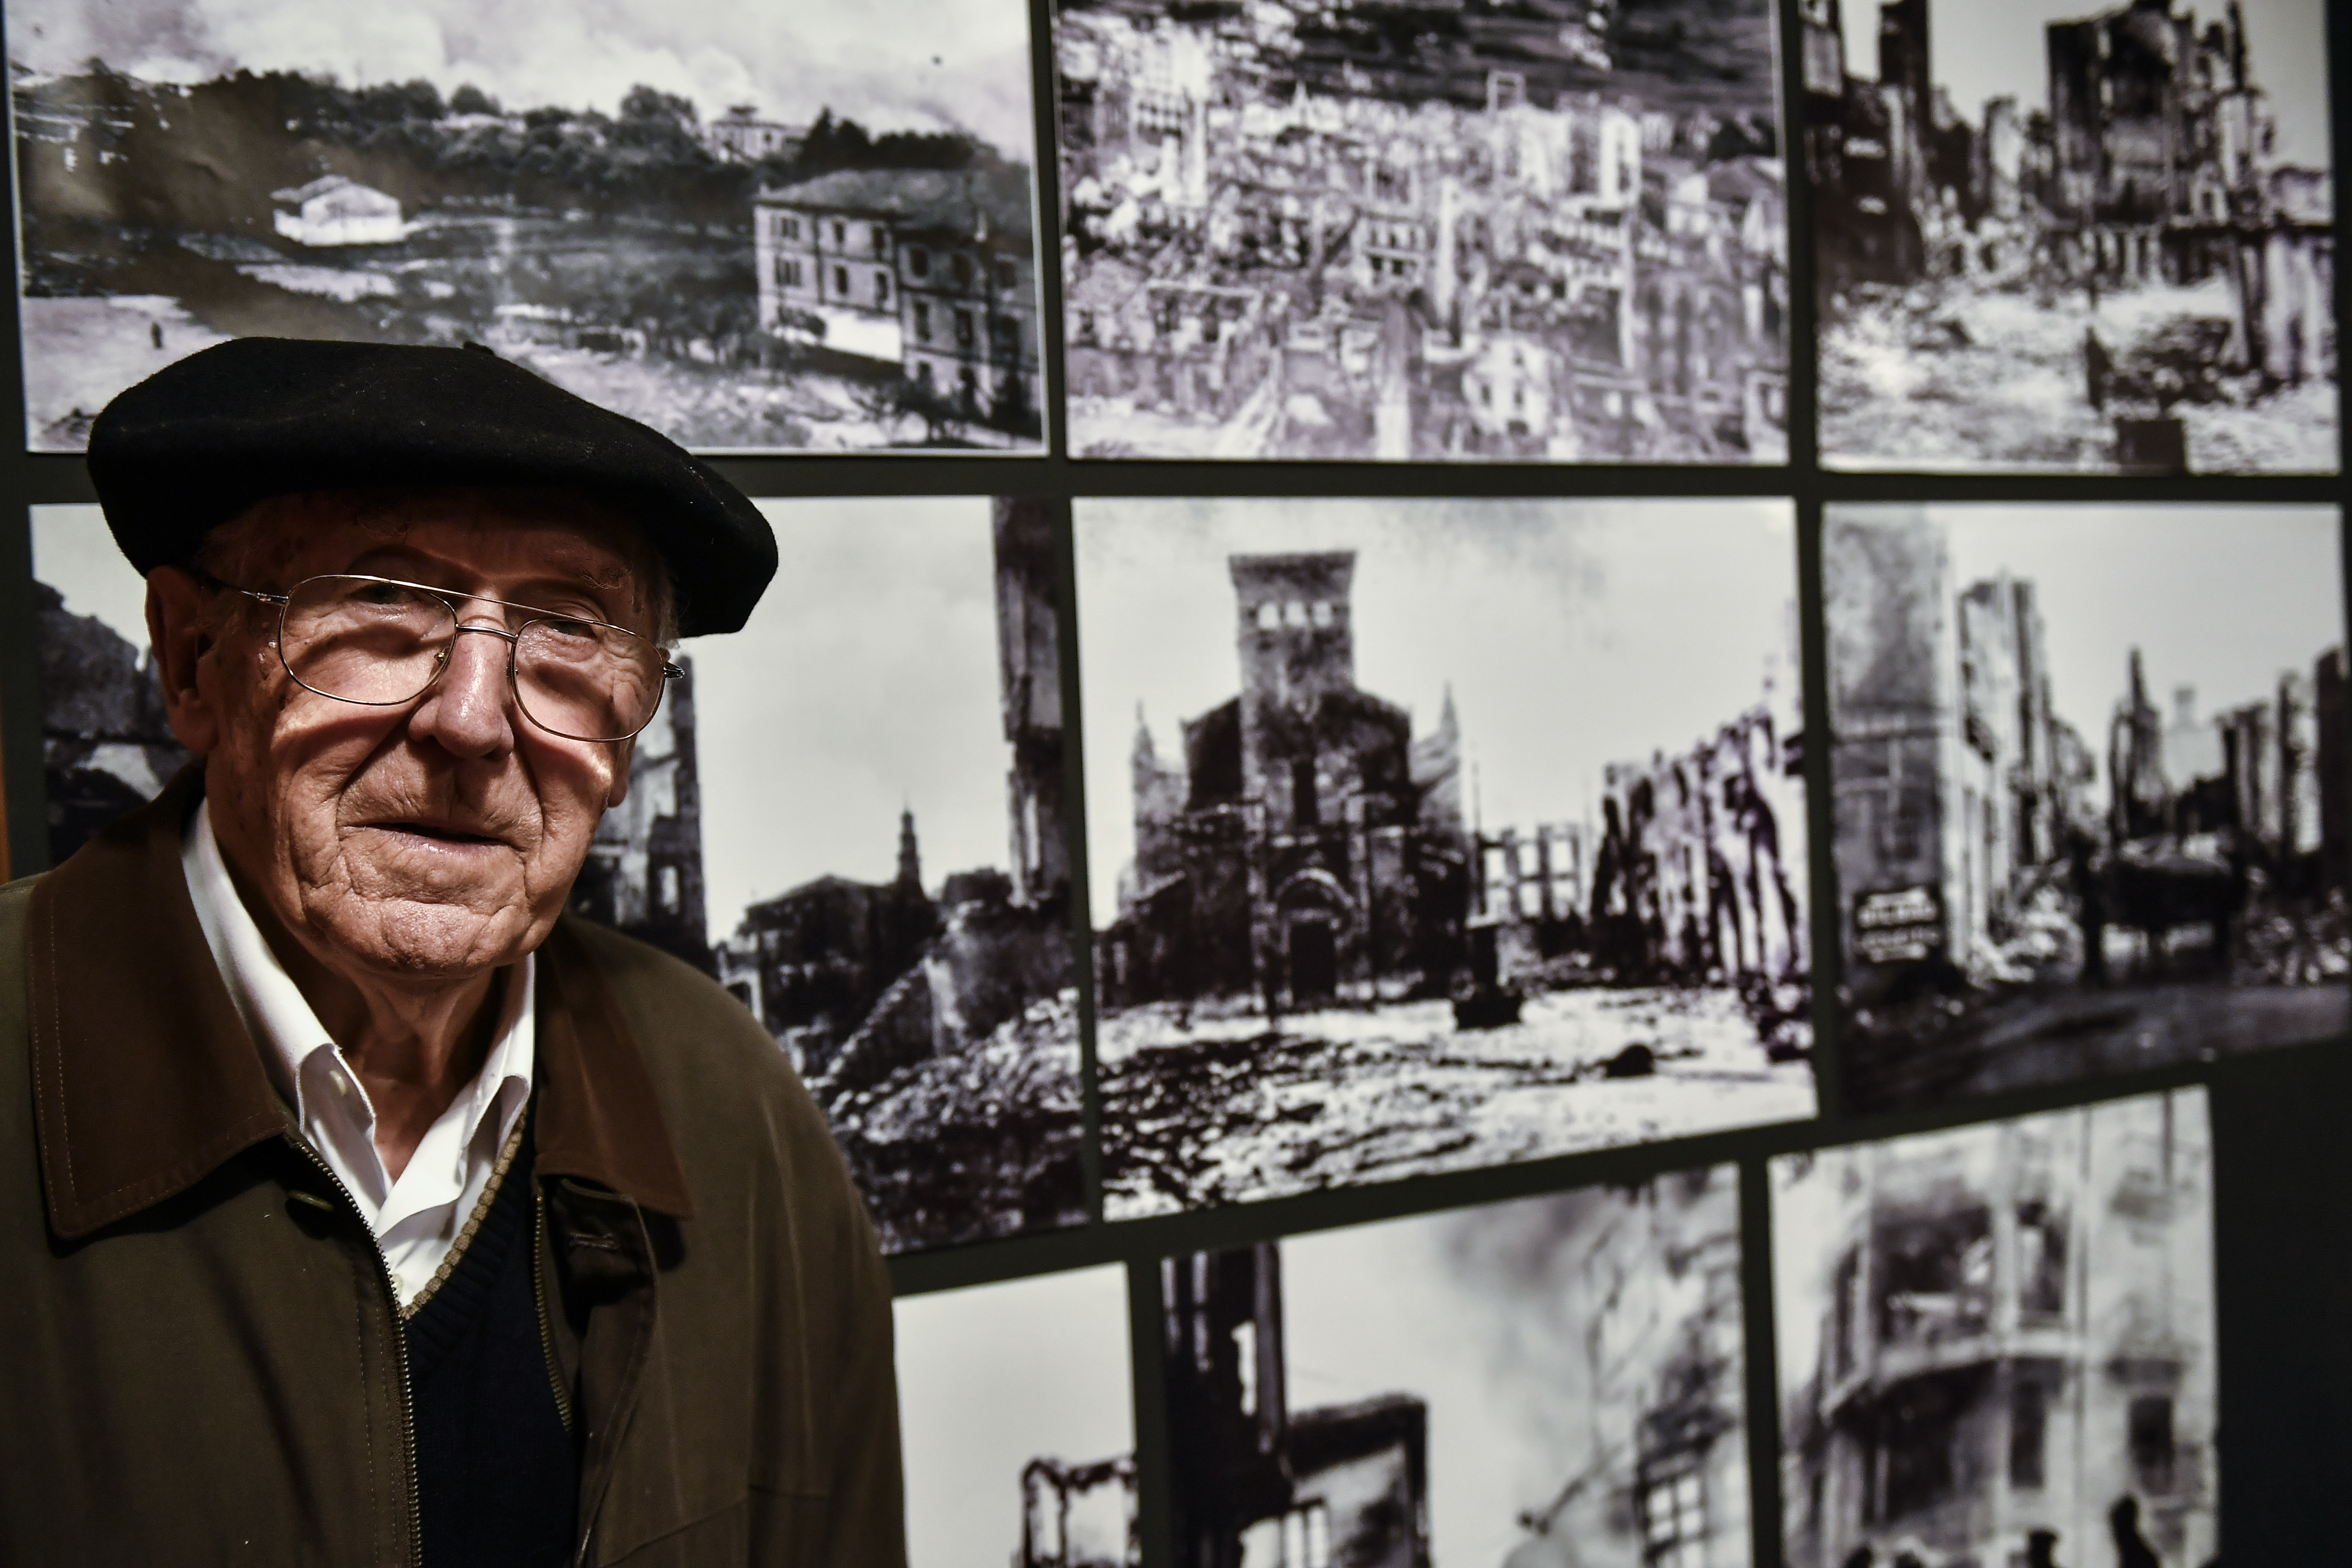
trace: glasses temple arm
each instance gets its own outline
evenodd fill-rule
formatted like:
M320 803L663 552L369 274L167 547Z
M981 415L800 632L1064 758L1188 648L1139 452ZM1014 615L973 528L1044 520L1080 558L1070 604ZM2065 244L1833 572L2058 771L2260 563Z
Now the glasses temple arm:
M289 595L269 594L243 587L224 582L201 567L192 563L182 568L201 585L218 591L233 592L275 606L283 607L289 602Z

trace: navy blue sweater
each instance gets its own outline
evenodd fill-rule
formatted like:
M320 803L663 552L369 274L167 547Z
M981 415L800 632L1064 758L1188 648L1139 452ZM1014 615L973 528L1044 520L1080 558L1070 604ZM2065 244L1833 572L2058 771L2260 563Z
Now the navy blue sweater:
M568 1560L576 1529L579 1455L554 1390L534 1281L536 1199L528 1112L521 1142L488 1213L449 1274L405 1321L425 1563L443 1568L554 1568Z

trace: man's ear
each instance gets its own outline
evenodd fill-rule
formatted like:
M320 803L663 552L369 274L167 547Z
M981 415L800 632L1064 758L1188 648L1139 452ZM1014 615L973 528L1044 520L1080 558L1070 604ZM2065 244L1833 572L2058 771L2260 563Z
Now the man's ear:
M218 745L223 717L202 689L202 669L214 648L206 592L186 571L165 565L149 574L146 615L154 669L163 691L168 721L175 737L192 754L206 755Z

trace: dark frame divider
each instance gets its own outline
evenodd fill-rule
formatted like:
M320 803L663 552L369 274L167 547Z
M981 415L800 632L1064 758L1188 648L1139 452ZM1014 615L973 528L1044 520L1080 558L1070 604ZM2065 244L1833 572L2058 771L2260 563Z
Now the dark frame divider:
M2352 1056L2323 1047L2315 1050L2231 1058L2217 1064L2211 1080L2217 1321L2221 1351L2219 1414L2224 1560L2246 1564L2345 1562L2345 1542L2352 1537L2352 1490L2342 1484L2352 1468L2352 1440L2344 1415L2352 1405L2352 1360L2342 1350L2352 1311L2352 1268L2347 1268L2346 1239L2352 1237L2352 1141L2343 1136L2344 1107L2352 1103Z
M1142 1258L1129 1262L1129 1308L1139 1507L1137 1523L1141 1568L1180 1568L1173 1542L1164 1323L1165 1304L1161 1266L1157 1258Z
M2341 539L2348 484L2339 476L2168 479L1825 472L1819 464L1815 274L1802 154L1801 26L1795 0L1778 0L1781 123L1790 232L1790 465L1785 468L1072 461L1063 408L1060 246L1052 0L1030 0L1040 254L1040 395L1052 446L1037 458L725 458L715 465L751 495L1017 495L1047 498L1055 516L1073 924L1083 1026L1086 1226L892 1259L898 1291L925 1292L1116 1262L1128 1272L1140 1531L1145 1568L1172 1568L1160 1314L1160 1258L1311 1231L1727 1163L1739 1168L1753 1563L1761 1568L1780 1561L1780 1457L1767 1163L1773 1155L2204 1084L2213 1110L2224 1557L2240 1563L2334 1561L2352 1534L2352 1496L2336 1483L2352 1463L2352 1144L2338 1131L2352 1099L2352 1058L2342 1039L1890 1115L1854 1117L1843 1100L1838 1009L1839 936L1822 578L1824 508L1857 501L2263 502L2336 505ZM1786 499L1795 509L1819 1119L1111 1225L1102 1223L1101 1102L1095 1039L1073 501L1092 498L1330 496ZM22 380L14 363L0 367L0 737L11 868L20 876L47 866L37 653L31 624L29 506L95 499L79 458L25 452ZM2352 12L2328 5L2339 322L2352 318L2352 284L2342 276L2346 171L2352 166ZM16 342L18 302L12 289L0 303L0 342ZM1097 809L1123 810L1115 781L1104 781Z
M1750 1493L1751 1563L1759 1566L1779 1561L1781 1539L1780 1450L1778 1416L1780 1409L1770 1236L1769 1172L1766 1160L1750 1157L1738 1164L1741 1264L1744 1311L1745 1431Z

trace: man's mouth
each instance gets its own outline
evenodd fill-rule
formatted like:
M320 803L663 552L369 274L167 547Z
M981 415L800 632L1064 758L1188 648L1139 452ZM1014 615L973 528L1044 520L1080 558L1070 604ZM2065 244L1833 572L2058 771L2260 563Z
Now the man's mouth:
M369 825L383 831L404 834L457 846L501 846L506 842L502 838L453 824L415 819L403 819Z

